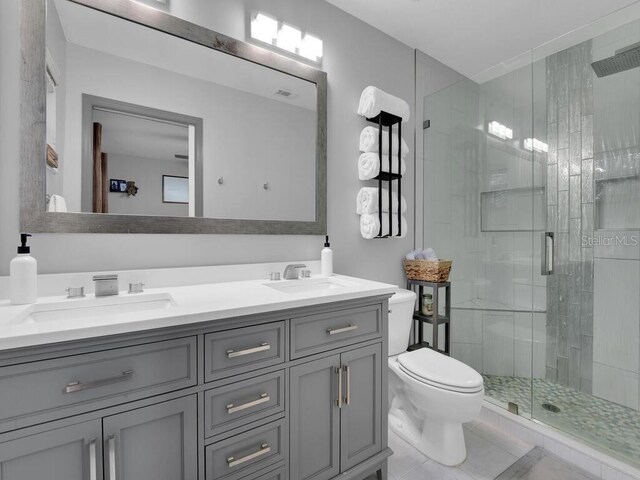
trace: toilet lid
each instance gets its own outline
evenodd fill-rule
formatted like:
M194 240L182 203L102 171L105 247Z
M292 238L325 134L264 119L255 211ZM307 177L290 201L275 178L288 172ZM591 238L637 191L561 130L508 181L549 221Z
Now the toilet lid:
M398 363L403 371L418 380L436 387L455 391L472 393L481 390L483 386L483 380L480 374L472 368L457 360L428 348L423 348L401 354L398 358Z

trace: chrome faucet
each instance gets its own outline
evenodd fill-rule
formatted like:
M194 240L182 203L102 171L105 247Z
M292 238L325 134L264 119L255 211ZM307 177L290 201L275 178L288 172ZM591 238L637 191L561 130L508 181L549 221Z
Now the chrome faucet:
M108 275L94 275L93 280L95 284L95 296L97 297L113 295L118 295L118 275L114 274Z
M291 264L287 265L284 271L283 278L287 280L299 279L298 278L298 276L297 269L302 268L306 268L306 264Z

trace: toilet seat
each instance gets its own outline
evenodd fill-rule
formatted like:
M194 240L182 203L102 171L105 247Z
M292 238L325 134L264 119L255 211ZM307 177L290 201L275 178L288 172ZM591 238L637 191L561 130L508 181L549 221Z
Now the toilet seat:
M483 390L483 380L480 374L470 367L459 361L430 349L422 348L417 350L403 353L398 356L398 365L403 372L419 382L441 389L462 393L476 393Z

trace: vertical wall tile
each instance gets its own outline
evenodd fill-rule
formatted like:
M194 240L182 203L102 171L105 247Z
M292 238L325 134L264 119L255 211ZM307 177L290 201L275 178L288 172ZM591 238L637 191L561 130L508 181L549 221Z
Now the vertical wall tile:
M581 356L581 351L580 347L572 347L569 349L568 370L568 385L572 388L576 390L580 390Z
M551 164L547 166L547 182L546 187L547 201L547 205L557 205L558 197L557 198L558 172L557 164Z
M576 303L570 303L568 307L569 312L568 319L567 338L569 347L580 348L581 346L581 335L580 308L580 304Z
M575 219L570 219L569 236L569 260L572 262L581 262L581 235L582 231L581 226L581 218Z
M581 129L581 91L580 87L570 88L569 97L569 128L570 132L579 132Z
M582 179L581 183L582 191L582 203L594 203L594 190L593 167L593 159L589 159L582 162Z
M581 187L581 175L575 175L570 177L569 198L569 214L570 218L580 218L582 214Z
M558 150L558 190L568 190L569 186L569 150L565 148L565 149Z
M557 232L569 232L569 192L565 190L566 191L559 191L557 195L558 195L558 219Z
M581 132L577 131L570 134L570 146L569 153L570 175L578 175L581 173L582 149L582 145Z
M582 159L588 159L593 158L593 116L590 115L582 117L582 125L581 129L582 133Z
M569 147L569 125L568 106L562 106L558 108L558 149L567 148Z

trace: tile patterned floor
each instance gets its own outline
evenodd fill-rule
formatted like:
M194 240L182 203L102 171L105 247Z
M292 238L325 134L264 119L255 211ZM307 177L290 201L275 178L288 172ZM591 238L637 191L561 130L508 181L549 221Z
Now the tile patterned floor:
M636 465L640 465L640 412L542 379L535 379L533 384L535 397L533 416L539 421L574 435ZM485 395L503 405L510 401L519 404L520 414L530 417L532 413L531 400L531 380L526 378L484 375ZM560 409L556 414L542 408L545 403L554 405Z
M463 464L455 468L445 467L427 457L390 431L389 436L389 445L394 452L389 461L389 480L493 480L521 457L534 447L481 422L473 422L465 426L465 438L467 449L467 459Z
M549 453L540 447L536 447L521 458L498 476L495 480L547 480L551 479L572 480L598 480L588 473L568 464L558 457Z

